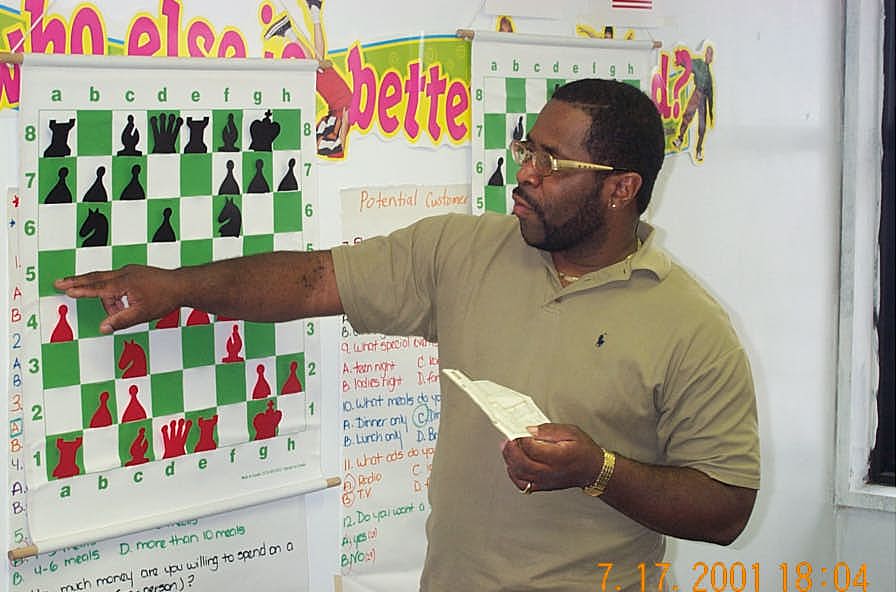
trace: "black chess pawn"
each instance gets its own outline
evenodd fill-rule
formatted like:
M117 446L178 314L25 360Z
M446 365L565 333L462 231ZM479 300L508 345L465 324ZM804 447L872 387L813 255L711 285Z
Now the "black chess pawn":
M188 143L184 149L184 153L208 153L208 148L204 141L204 131L209 122L209 116L199 119L194 119L191 117L187 117L186 122L189 129L190 135Z
M120 137L123 148L117 152L117 156L138 156L142 155L142 151L137 149L136 147L140 139L140 134L134 123L134 116L130 114L127 117L127 122L122 132Z
M153 235L151 242L172 242L176 241L176 236L171 221L171 217L173 212L170 207L166 207L163 211L163 219L160 225Z
M504 157L499 157L497 161L497 167L488 180L487 185L492 186L504 186L504 179L502 171L502 167L504 162Z
M68 136L76 121L73 117L66 122L59 123L54 119L49 122L48 126L52 134L50 144L44 152L43 157L61 157L71 155L71 149L68 145Z
M226 176L221 185L217 194L220 195L240 195L240 189L233 173L234 167L234 160L228 160L226 164L227 172Z
M263 118L252 122L249 131L252 139L249 148L250 150L271 152L273 142L280 133L280 123L271 121L272 112L267 110Z
M183 118L172 113L167 114L161 113L158 116L154 115L150 117L150 124L153 135L153 141L154 143L152 152L156 154L170 154L176 152L176 143L180 129L183 124Z
M234 152L238 151L237 143L239 134L234 118L234 113L228 113L227 122L222 131L222 140L223 144L219 146L218 151L223 152Z
M104 202L108 201L108 195L103 182L103 178L106 170L104 166L99 166L96 170L96 178L94 182L85 194L82 201L85 202Z
M264 163L262 159L256 159L255 166L256 171L254 176L250 182L246 192L250 193L266 193L270 192L270 186L263 173Z
M58 173L58 181L47 195L44 201L45 204L51 204L72 203L73 200L72 193L68 186L66 180L70 169L64 166L59 168Z
M296 158L290 158L288 165L288 170L281 180L276 191L298 191L298 183L294 172L294 168L296 164Z
M520 116L516 125L513 130L512 135L513 140L522 140L524 133L523 120L523 116Z
M131 169L131 179L121 192L119 199L124 200L141 200L146 198L145 191L140 181L139 176L142 168L140 164L134 164Z
M79 236L84 238L81 247L108 246L108 241L109 227L108 218L98 209L89 208L87 217L86 217L79 230Z

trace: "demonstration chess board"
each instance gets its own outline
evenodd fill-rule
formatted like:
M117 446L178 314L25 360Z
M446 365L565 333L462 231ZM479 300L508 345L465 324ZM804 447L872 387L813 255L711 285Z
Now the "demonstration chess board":
M519 167L512 160L508 145L514 139L524 139L544 105L551 97L556 88L574 80L592 77L615 79L642 89L649 88L653 49L652 42L620 41L502 34L477 31L472 43L471 62L471 105L472 189L474 213L492 212L507 213L513 209L512 193Z
M507 213L512 209L511 193L516 184L516 174L519 168L510 155L509 144L514 139L523 140L534 123L539 113L556 88L566 83L566 79L548 78L488 77L482 79L482 112L476 136L478 140L474 146L474 154L479 157L474 166L474 184L482 197L476 205L480 211Z
M27 322L39 335L39 348L30 359L32 378L29 431L33 464L48 481L212 450L220 447L300 431L308 424L304 322L258 323L215 317L198 309L176 309L162 319L107 336L97 330L105 314L97 299L72 300L53 288L55 278L138 263L168 268L275 250L304 250L303 220L306 216L302 183L313 146L301 132L309 127L300 108L230 108L226 106L205 109L96 109L39 109L36 120L23 126L24 144L33 154L37 170L25 171L34 218L26 221L25 235L36 239L36 260L23 271L27 282L37 282L38 307Z

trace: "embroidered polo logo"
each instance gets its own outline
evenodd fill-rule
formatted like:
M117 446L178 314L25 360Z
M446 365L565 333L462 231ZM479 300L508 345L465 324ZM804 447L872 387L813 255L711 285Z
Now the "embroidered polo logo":
M595 343L596 347L599 348L603 346L606 342L606 333L601 333L598 337Z

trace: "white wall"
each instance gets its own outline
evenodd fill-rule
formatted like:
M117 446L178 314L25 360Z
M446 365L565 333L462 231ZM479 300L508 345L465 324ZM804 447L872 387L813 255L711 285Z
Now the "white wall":
M683 157L674 157L654 214L657 224L668 229L665 244L688 267L706 281L729 310L751 356L759 403L763 470L756 510L745 534L728 550L702 544L680 543L672 547L682 584L696 561L760 562L764 589L772 590L778 563L808 561L824 566L834 561L833 464L836 370L838 255L840 185L841 7L835 2L815 3L810 15L798 2L763 2L735 15L717 3L677 1L674 21L663 41L693 43L708 35L715 44L717 122L706 143L707 164L695 169Z

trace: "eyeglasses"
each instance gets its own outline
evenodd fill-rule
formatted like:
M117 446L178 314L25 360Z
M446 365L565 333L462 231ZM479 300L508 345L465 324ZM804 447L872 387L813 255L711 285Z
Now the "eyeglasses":
M536 173L543 177L547 176L559 170L570 169L611 171L618 170L611 166L574 160L558 159L543 150L533 149L528 141L513 140L509 146L512 158L521 167L531 162Z

